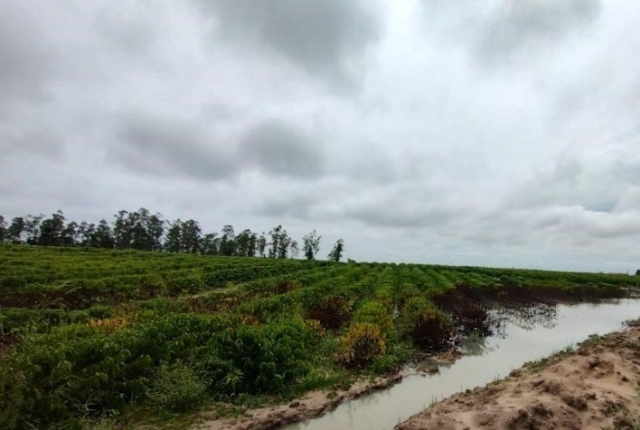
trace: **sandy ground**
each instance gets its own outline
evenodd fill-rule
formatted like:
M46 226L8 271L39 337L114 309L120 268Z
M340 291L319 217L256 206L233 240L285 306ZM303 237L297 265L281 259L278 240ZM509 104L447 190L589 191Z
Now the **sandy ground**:
M442 430L489 429L640 429L640 319L626 330L588 341L573 352L555 355L543 363L531 364L512 372L510 376L487 386L455 395L430 407L397 426L396 430L438 429Z
M331 392L321 391L313 391L287 404L249 410L242 416L237 418L217 419L213 416L205 418L205 422L197 426L196 429L203 430L264 430L276 428L290 423L299 422L321 415L333 409L343 402L356 398L372 391L382 389L400 381L403 376L399 374L383 378L377 378L373 381L360 381L355 383L347 390L340 390Z

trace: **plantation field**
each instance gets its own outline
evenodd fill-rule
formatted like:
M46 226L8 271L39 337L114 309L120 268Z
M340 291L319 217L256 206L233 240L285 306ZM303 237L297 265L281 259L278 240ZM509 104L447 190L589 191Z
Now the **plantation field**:
M489 332L487 307L496 302L516 304L524 302L589 299L620 296L637 283L633 276L408 264L351 263L212 256L74 248L49 248L19 245L0 245L0 429L92 428L98 418L128 423L140 411L160 412L161 417L218 402L241 405L273 397L285 399L309 390L347 384L359 375L392 371L417 353L447 348L459 334Z

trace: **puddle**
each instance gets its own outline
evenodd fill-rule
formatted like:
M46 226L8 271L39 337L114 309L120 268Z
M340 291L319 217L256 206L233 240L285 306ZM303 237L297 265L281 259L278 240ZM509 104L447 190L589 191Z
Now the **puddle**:
M503 314L503 320L496 336L467 343L464 348L466 355L451 365L439 367L440 373L432 375L412 375L405 378L402 382L387 389L370 394L343 404L333 411L307 422L283 426L282 430L299 430L344 429L375 430L390 429L431 404L458 392L481 386L508 375L511 370L521 367L525 362L542 358L584 340L591 334L601 335L621 329L623 321L640 317L640 300L629 299L599 304L558 305L541 317L533 318L534 322Z

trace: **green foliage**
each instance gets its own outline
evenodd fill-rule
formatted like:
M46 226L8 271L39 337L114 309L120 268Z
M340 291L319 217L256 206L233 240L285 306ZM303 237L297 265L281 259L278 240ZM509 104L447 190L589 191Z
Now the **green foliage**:
M415 297L406 302L402 312L401 330L404 334L412 339L416 345L426 350L436 350L448 346L453 333L453 329L446 316L439 310L429 300L419 297Z
M385 336L380 328L376 324L368 323L354 323L340 340L338 355L338 361L347 367L354 368L359 368L369 364L375 359L380 356L385 352L386 346Z
M352 300L343 295L328 295L324 296L317 294L312 302L307 305L311 308L308 312L308 318L319 321L322 326L327 329L337 329L347 322L348 322L353 310L353 305Z
M578 298L619 294L620 286L635 285L635 277L502 269L370 263L339 264L330 262L208 256L126 250L0 245L0 429L44 428L79 429L93 422L110 424L114 414L137 405L152 404L159 408L181 410L199 397L242 403L252 396L297 394L305 390L348 384L355 368L380 373L395 369L416 350L446 347L453 333L449 318L460 328L484 319L483 308L446 308L444 300L453 292L502 294L506 291L536 294L562 294ZM271 231L271 250L256 237L257 253L272 252L274 257L290 255L292 242L280 226ZM38 241L38 235L58 240L63 234L34 228L35 218L28 218L5 235L18 234ZM252 254L252 237L247 231L240 242L225 245L228 252ZM78 226L90 235L91 226ZM117 240L127 241L124 229ZM433 302L452 314L444 315ZM137 240L155 241L151 235Z
M332 249L328 255L328 259L331 261L336 262L340 262L340 259L341 261L344 250L344 243L343 239L339 239L334 245Z
M375 300L371 300L364 303L355 313L353 319L354 322L376 324L385 335L387 335L393 330L393 321L387 310L383 304Z
M305 392L313 390L318 390L336 388L347 388L350 386L351 376L346 370L342 369L337 371L320 368L316 369L313 369L301 380L299 388L301 392Z
M176 362L172 366L162 365L159 369L147 394L150 403L159 411L183 412L196 408L202 404L205 399L207 387L198 374L189 366L180 362Z
M257 326L239 324L237 318L186 314L171 314L166 316L140 320L137 325L120 328L106 336L99 328L75 325L57 328L48 335L27 340L19 346L17 353L1 360L0 381L1 405L6 412L0 415L0 428L19 428L30 424L39 427L89 413L98 415L103 411L122 408L126 403L137 403L153 392L153 404L174 396L183 396L186 388L177 386L175 392L167 392L171 378L182 378L182 384L189 386L193 379L183 365L167 367L157 380L157 366L168 366L180 362L189 363L202 374L203 384L212 395L232 397L244 393L282 393L309 371L308 360L319 340L319 335L299 318Z

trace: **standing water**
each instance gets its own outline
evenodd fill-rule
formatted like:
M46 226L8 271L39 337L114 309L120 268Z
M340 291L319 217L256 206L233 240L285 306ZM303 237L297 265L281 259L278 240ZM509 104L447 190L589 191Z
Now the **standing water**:
M396 425L424 409L432 403L459 392L481 386L508 375L510 371L521 366L526 362L542 358L584 340L591 334L601 335L621 329L623 321L640 317L640 300L627 299L599 304L557 305L550 320L536 318L534 323L506 318L500 330L500 335L485 339L481 342L467 345L467 354L451 365L439 367L439 374L431 375L414 374L404 378L401 382L387 389L369 394L343 404L330 413L306 422L285 426L283 430L302 430L341 429L376 430L391 429Z

